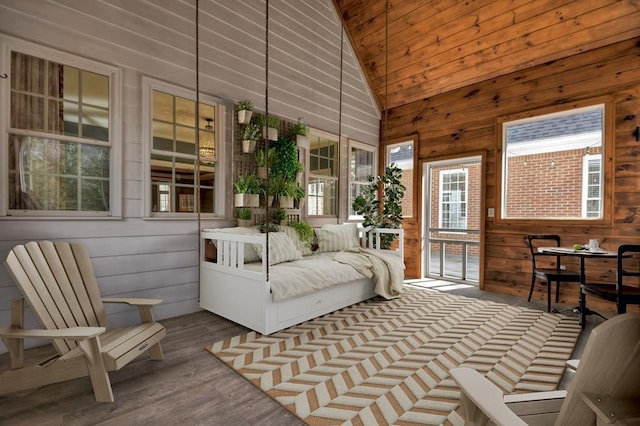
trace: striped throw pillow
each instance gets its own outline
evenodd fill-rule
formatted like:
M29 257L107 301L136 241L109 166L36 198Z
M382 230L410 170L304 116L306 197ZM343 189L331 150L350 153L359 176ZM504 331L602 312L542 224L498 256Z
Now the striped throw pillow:
M316 234L318 242L318 252L335 252L350 249L355 247L359 247L359 242L357 234L357 224L344 224L342 225L325 225L320 228L316 229Z
M269 265L274 265L279 263L301 259L302 255L295 245L291 238L283 232L271 232L268 234L269 254ZM265 255L262 249L262 245L254 244L254 248L261 258Z

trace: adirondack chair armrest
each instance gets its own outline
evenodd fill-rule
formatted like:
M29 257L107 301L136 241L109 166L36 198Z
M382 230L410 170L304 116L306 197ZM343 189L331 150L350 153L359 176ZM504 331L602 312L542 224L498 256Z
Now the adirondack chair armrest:
M486 419L491 419L497 426L526 426L526 423L521 420L514 412L510 410L504 402L504 395L503 391L475 370L470 368L461 367L450 370L451 375L460 388L461 392L460 398L467 424L476 425L485 424Z
M103 303L122 303L138 307L139 314L142 322L155 322L153 316L152 308L155 305L159 304L164 300L160 299L130 298L102 298Z
M12 339L28 338L49 339L71 339L78 340L89 339L98 336L106 331L106 327L74 327L63 329L48 330L42 329L26 329L11 327L0 328L0 337Z
M601 423L597 424L628 424L624 421L632 420L634 425L640 418L640 398L619 398L585 392L580 395L582 400L596 415Z
M133 306L153 306L162 303L162 299L133 298L132 298L102 298L103 303L122 303L127 304Z

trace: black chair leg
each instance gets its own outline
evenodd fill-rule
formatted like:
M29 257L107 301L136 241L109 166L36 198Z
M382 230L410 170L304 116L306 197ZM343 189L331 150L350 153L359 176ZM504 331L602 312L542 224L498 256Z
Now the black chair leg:
M581 290L580 297L580 325L584 330L586 323L586 294L582 291Z
M556 293L555 302L558 303L559 301L560 282L561 281L557 281L556 284Z
M532 295L535 283L536 280L535 275L533 275L529 294L528 298L528 302L532 301L531 300Z
M618 314L622 314L626 313L626 304L622 303L618 303L617 308Z
M549 279L549 281L547 281L547 303L548 307L547 312L551 313L551 289L552 283Z

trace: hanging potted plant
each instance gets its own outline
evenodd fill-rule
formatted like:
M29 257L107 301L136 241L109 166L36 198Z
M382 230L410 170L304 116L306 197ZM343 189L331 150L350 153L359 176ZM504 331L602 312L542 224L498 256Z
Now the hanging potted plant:
M258 178L263 179L267 179L268 169L272 161L274 153L274 148L270 148L266 153L264 149L257 149L255 152L256 165L257 169L257 174Z
M255 175L246 173L246 174L239 175L233 184L234 194L234 205L237 207L259 207L259 201L260 185Z
M252 217L252 213L251 209L246 207L242 207L237 210L237 225L240 227L251 227L253 224Z
M257 124L253 123L248 123L244 128L242 134L242 153L252 153L255 148L258 137L259 139L260 128Z
M242 100L237 103L238 119L238 123L242 124L246 124L250 123L251 118L253 110L253 106L252 101L248 100Z
M259 123L261 125L263 138L273 141L278 141L278 129L280 121L277 117L273 116L261 116Z
M274 210L271 212L271 222L277 224L284 226L287 224L287 219L286 221L287 216L286 212L283 208L279 208Z
M301 116L296 123L294 123L292 131L296 136L296 143L298 147L305 148L310 148L310 143L308 138L309 134L309 126L307 123L303 122Z

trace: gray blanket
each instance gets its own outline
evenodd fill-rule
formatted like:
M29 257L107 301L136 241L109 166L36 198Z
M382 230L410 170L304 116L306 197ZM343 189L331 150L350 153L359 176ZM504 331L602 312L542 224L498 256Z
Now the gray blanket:
M403 288L404 274L404 267L403 260L396 256L392 255L388 255L378 250L362 248L354 248L338 253L334 258L335 261L350 265L363 275L374 280L375 286L375 293L388 299L399 297Z

